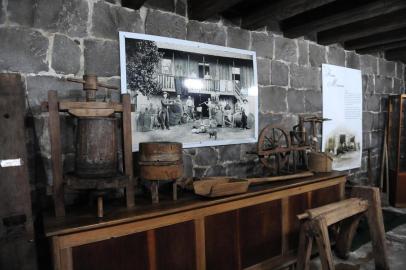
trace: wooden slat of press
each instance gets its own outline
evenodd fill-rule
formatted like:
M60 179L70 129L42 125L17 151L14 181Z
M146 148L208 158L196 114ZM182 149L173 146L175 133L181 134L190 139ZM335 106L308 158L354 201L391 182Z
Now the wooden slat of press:
M53 196L55 211L55 215L58 217L65 215L64 201L63 182L61 143L60 125L60 121L57 92L54 90L48 91L48 99L49 121L49 134L51 145L52 168L53 182Z
M128 184L126 190L126 195L127 207L132 207L135 205L134 200L134 189L133 170L132 147L132 141L131 118L131 108L130 95L124 94L122 95L123 109L123 126L124 150L123 148L124 156L124 160L125 174L129 176Z
M65 111L73 109L112 109L117 112L122 112L123 110L123 105L119 103L111 102L110 103L104 102L85 102L65 101L60 101L59 106L60 111ZM48 105L49 107L49 102Z

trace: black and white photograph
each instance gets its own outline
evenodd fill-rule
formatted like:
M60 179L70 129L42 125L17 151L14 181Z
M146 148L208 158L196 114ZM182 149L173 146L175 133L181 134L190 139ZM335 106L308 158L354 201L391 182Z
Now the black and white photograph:
M120 32L121 89L123 93L129 93L135 108L131 118L133 151L137 151L139 142L160 141L175 141L182 142L185 147L193 147L257 142L258 124L257 110L258 94L256 72L255 52L175 39L149 35Z

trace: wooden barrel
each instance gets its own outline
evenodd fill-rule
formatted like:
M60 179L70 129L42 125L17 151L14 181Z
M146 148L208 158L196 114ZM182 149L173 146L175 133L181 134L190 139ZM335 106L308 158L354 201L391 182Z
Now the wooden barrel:
M103 177L110 177L117 174L117 119L110 117L86 117L78 119L76 154L76 174L80 177L86 178Z
M171 142L148 142L144 143L140 143L139 152L140 177L144 179L153 181L156 180L175 180L183 175L183 168L182 145L181 143Z

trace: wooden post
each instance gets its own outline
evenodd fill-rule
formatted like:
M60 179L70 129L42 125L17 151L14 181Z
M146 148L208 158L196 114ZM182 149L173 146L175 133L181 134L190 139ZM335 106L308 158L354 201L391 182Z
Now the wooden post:
M206 265L205 244L205 227L204 218L194 219L195 228L196 258L196 269L199 270L204 270L206 269Z
M159 181L150 181L150 188L152 203L157 204L155 203L159 203Z
M300 270L309 270L309 264L312 250L313 238L310 234L310 226L309 221L305 220L302 224L300 228L298 252L297 269Z
M311 228L315 238L317 244L321 262L323 270L334 270L333 255L332 257L331 246L328 231L328 226L326 220L323 216L321 216L311 221Z
M157 260L156 255L156 242L155 231L153 230L148 230L147 233L147 238L148 254L149 270L155 270L157 269L156 260Z
M386 244L385 233L383 221L383 217L381 207L381 201L380 196L379 189L374 187L362 187L358 186L352 188L352 192L351 196L361 198L369 201L369 206L366 214L370 231L373 250L375 261L375 269L382 270L389 270L388 256L388 252Z
M134 198L134 185L133 170L132 147L132 141L131 118L131 103L129 94L122 95L123 111L123 139L124 169L125 173L129 178L126 189L126 201L128 209L135 206Z
M360 220L362 218L363 214L359 214L357 215L344 220L341 224L341 226L339 234L336 240L336 247L335 245L336 254L339 258L346 259L348 258L349 253L354 236Z
M48 92L48 99L49 121L49 134L51 146L51 158L53 181L53 198L54 202L55 214L58 217L65 215L64 199L63 184L62 159L61 146L60 125L59 110L57 93L54 89Z
M103 199L102 195L99 195L97 198L97 214L98 218L102 218L104 214L103 211Z

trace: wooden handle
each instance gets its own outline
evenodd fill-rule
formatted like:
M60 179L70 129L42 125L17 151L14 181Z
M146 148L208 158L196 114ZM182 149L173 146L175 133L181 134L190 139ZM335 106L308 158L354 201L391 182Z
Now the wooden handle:
M252 178L246 179L249 181L250 185L253 184L258 184L270 182L288 180L298 178L300 178L312 176L315 174L309 171L305 171L307 172L304 172L288 175L279 176L263 178Z

